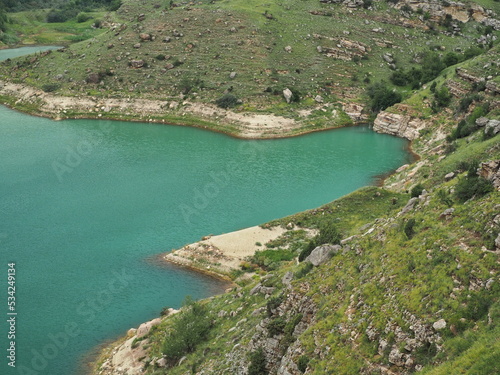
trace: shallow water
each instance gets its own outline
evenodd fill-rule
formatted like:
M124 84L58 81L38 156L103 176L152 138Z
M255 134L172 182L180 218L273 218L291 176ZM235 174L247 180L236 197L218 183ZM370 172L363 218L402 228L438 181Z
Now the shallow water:
M0 302L7 307L6 281L8 262L16 262L16 372L8 366L4 355L0 365L0 374L19 374L69 375L77 373L80 359L94 347L159 314L163 306L179 307L186 294L200 299L221 291L226 285L217 280L171 266L161 266L153 260L155 255L198 240L204 235L228 232L257 224L320 205L374 182L374 177L408 162L407 142L360 127L321 132L288 139L257 141L244 141L194 128L97 120L67 120L58 122L22 114L0 106L0 253L3 284L0 295ZM2 332L0 346L4 354L9 347L9 341ZM7 333L8 326L4 314L1 330Z

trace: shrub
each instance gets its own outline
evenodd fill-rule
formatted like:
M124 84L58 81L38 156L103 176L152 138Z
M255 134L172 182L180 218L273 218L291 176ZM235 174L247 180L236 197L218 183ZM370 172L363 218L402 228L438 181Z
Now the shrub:
M268 373L266 366L266 360L264 352L261 347L254 351L249 354L250 363L248 369L248 375L267 375Z
M42 90L46 92L53 92L59 89L60 87L60 85L55 83L48 83L50 84L45 84L42 86Z
M83 12L81 12L77 15L77 19L76 19L78 23L82 23L87 21L93 18L89 15Z
M286 323L285 319L282 317L278 317L269 322L268 327L267 325L268 333L269 337L273 337L279 334L283 333Z
M422 193L424 189L424 187L420 184L416 184L411 190L410 194L412 198L415 197L419 197Z
M410 239L414 236L415 232L414 228L416 223L415 219L414 218L410 218L405 224L404 229L405 235L406 235L408 239Z
M332 244L339 244L342 238L336 226L332 222L328 221L325 221L320 224L319 230L319 234L316 241L317 244L323 244L327 243Z
M191 298L187 297L184 303L184 311L176 315L174 318L170 334L167 335L163 346L163 351L170 365L174 365L178 360L186 354L193 352L198 344L206 339L212 326L212 321L205 306L197 302L194 302Z
M239 99L234 95L229 93L224 95L220 98L215 101L216 105L221 108L225 109L235 107L238 103L239 105Z
M122 1L120 0L112 0L108 7L109 12L110 11L114 11L118 10L121 6L122 5Z
M309 361L309 357L305 355L303 355L299 357L297 364L297 368L303 373L306 371Z
M452 96L449 91L447 87L443 86L441 88L436 90L434 94L434 99L435 99L432 105L434 109L441 108L448 106L452 98Z
M460 202L464 202L474 197L480 197L485 195L494 190L492 183L488 180L482 177L476 176L471 177L467 177L460 180L457 184L455 188L455 196Z
M394 105L402 100L401 94L390 89L385 82L378 82L368 87L368 94L371 100L371 110L377 112L385 109L390 106Z
M309 256L316 246L316 242L314 240L310 240L300 253L298 258L299 262L303 262L302 261Z
M273 314L273 310L274 310L283 302L284 298L281 294L280 296L270 298L267 303L266 306L268 316L272 316Z
M299 279L303 277L309 273L312 269L313 267L312 263L308 262L305 262L294 275L296 279Z

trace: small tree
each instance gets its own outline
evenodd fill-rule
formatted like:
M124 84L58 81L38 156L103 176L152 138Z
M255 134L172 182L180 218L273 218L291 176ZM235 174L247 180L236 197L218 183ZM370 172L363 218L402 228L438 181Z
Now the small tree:
M264 352L262 348L261 347L256 350L250 353L249 357L250 361L250 364L248 368L248 375L267 375L268 373L267 369L266 368L266 360Z
M225 109L235 107L239 102L238 98L235 95L228 93L215 101L216 105L221 108Z

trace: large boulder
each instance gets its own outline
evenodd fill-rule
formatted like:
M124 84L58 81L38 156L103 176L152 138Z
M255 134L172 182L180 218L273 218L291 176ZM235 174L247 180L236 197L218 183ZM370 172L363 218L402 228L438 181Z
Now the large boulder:
M327 244L316 247L311 253L305 260L313 264L313 266L318 266L328 261L333 255L337 253L341 250L341 245L336 245Z
M290 103L293 96L293 94L291 90L287 88L286 87L283 91L283 95L287 103Z

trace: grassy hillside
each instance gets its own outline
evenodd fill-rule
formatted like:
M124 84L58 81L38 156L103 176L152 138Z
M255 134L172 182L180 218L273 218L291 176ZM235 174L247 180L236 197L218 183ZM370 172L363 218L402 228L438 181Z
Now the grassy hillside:
M63 51L39 59L36 64L18 60L14 65L20 69L12 69L12 64L5 64L0 69L0 78L26 83L41 88L58 80L53 89L59 94L159 98L163 99L181 96L195 101L212 102L229 93L242 103L237 108L243 111L270 111L276 114L300 118L299 108L315 108L317 94L326 102L337 103L346 101L366 103L365 87L369 84L389 79L395 70L419 66L421 55L435 51L441 55L451 52L461 55L472 47L477 48L477 39L488 32L491 37L499 33L473 20L463 23L425 14L423 10L414 10L383 1L373 1L369 7L360 6L352 8L339 4L310 1L267 2L259 0L241 1L202 1L187 3L148 0L141 2L127 1L115 12L94 16L101 21L103 33L90 29L91 21L78 25L78 30L88 27L81 35L91 38L72 45ZM58 41L58 34L74 27L71 23L52 26L33 40L48 42L50 31ZM14 27L20 30L29 25L27 32L35 32L40 25L35 22L29 23L26 15L12 15L19 23ZM311 122L332 119L332 110L313 115ZM294 95L289 105L283 98L284 88L289 88ZM410 86L399 89L405 97L411 94ZM485 4L495 9L496 2ZM495 42L488 42L484 48L488 48Z

